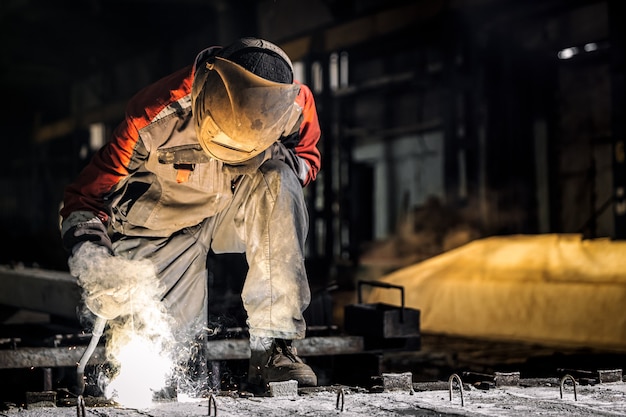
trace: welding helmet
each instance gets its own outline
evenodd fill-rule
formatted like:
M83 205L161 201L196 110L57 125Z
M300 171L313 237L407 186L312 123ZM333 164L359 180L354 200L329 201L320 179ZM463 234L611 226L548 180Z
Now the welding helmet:
M293 73L291 61L281 49L266 41L254 38L244 38L214 55L197 64L192 89L192 100L196 132L201 146L211 157L229 164L240 164L253 158L264 151L281 137L294 131L303 109L294 102L299 92L299 85L293 83Z

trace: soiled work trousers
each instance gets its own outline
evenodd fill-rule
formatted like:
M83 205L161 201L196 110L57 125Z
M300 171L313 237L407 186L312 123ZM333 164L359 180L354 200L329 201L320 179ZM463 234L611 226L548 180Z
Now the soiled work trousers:
M196 226L183 229L167 238L123 237L112 244L117 255L132 259L150 259L156 266L158 277L164 287L162 301L181 327L188 331L198 332L206 324L208 311L208 281L207 258L210 248L216 253L245 253L248 269L241 296L247 316L247 323L251 335L261 337L299 339L304 337L306 325L302 314L310 303L310 290L304 263L304 248L308 227L308 217L302 187L292 170L282 161L268 160L255 173L243 176L235 189L232 201L228 207L215 216L206 219Z

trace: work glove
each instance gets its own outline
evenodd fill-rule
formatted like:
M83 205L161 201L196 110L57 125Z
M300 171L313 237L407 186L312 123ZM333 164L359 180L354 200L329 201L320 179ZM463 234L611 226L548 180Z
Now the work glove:
M76 223L63 233L62 240L64 249L70 253L75 252L79 245L85 242L91 242L107 249L110 254L113 254L111 239L108 234L107 228L100 219L95 216L88 218L87 217Z
M236 165L223 163L224 169L234 177L241 175L250 174L258 170L263 163L270 159L283 161L290 167L299 178L301 177L302 164L301 160L295 154L295 152L281 141L273 143L270 147L255 157L249 160Z
M74 251L67 261L71 275L78 277L78 282L83 290L83 300L86 307L97 316L110 320L130 312L130 302L134 289L130 281L124 277L124 268L120 268L120 264L123 260L113 255L108 248L96 242L85 241L74 246Z
M233 177L244 175L251 174L258 170L260 166L272 156L271 147L256 156L246 161L236 164L230 164L224 163L223 166L226 172L227 172Z
M288 137L281 138L281 141L274 144L270 147L271 153L272 151L271 159L280 160L287 164L301 181L305 178L307 169L306 164L301 158L297 156L293 147L292 147L295 135L299 141L299 135L296 133Z

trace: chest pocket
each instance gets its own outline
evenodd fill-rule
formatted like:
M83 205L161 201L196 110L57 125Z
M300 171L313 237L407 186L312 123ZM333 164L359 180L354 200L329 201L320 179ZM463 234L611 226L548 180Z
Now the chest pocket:
M175 170L177 183L184 183L189 181L191 174L195 169L197 164L205 164L210 162L210 158L206 154L199 146L179 146L174 148L164 149L159 149L157 152L158 163L170 166Z
M199 145L183 145L179 146L157 150L158 170L161 176L179 184L185 184L193 188L202 190L209 193L216 193L221 194L228 185L230 181L229 175L223 169L223 163L208 156Z
M224 200L231 196L231 177L223 168L222 162L210 157L196 144L190 144L158 149L156 153L156 163L152 166L159 179L161 190L160 203L162 207L180 207L185 206L189 209L195 206L212 206L216 209L220 209Z

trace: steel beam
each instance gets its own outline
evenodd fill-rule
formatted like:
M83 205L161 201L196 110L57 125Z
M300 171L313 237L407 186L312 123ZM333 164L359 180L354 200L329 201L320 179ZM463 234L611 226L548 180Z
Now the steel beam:
M71 319L78 319L76 310L81 298L81 292L76 278L65 272L56 271L34 268L27 268L13 269L0 265L0 305L15 307L49 314Z
M0 369L33 368L76 367L87 347L75 347L23 348L0 350ZM104 347L97 347L87 364L97 364L105 362L105 351Z
M333 337L311 337L299 340L294 340L293 345L297 350L297 354L302 357L311 356L324 356L362 353L364 344L362 336L335 336ZM248 339L226 339L222 340L213 340L207 342L207 360L242 360L250 358L250 349Z
M87 346L70 346L72 347L22 348L0 350L0 369L40 367L62 367L77 366ZM363 338L356 336L338 336L336 337L313 337L294 341L293 344L296 348L299 356L321 356L363 353ZM245 360L250 358L249 339L225 339L207 341L207 360ZM98 346L89 360L88 364L97 364L106 362L105 348Z

